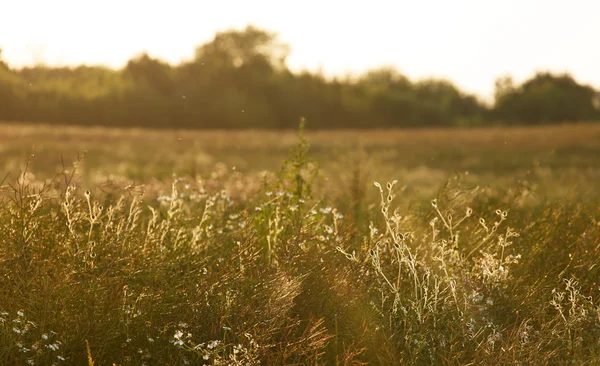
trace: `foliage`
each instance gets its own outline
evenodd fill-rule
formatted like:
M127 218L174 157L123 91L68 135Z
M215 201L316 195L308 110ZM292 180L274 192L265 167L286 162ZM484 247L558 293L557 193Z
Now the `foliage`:
M313 128L345 128L453 126L479 126L489 124L533 124L600 119L599 93L590 87L579 84L568 75L539 74L517 87L506 79L498 80L495 105L491 108L473 96L459 90L449 81L435 79L412 81L389 67L372 70L359 77L327 78L319 73L302 72L294 73L285 66L290 47L278 41L276 34L250 26L242 30L230 30L217 33L213 39L197 48L193 59L172 65L144 54L135 56L119 71L96 66L60 67L38 66L12 69L0 61L0 119L5 121L114 126L201 128L294 128L298 118L305 117L311 121Z
M600 109L597 101L600 97L600 93L588 86L578 84L569 74L553 75L549 73L539 73L518 87L513 86L512 80L508 78L499 79L496 84L496 105L494 111L498 117L513 123L526 124L535 124L594 120L598 118Z

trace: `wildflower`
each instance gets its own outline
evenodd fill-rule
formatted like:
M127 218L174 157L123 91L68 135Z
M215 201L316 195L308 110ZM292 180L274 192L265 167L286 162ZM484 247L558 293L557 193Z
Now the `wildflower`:
M155 342L154 341L154 339L150 337L148 337L148 341L151 343Z
M17 329L18 328L13 328L13 331L18 334L21 334L21 330Z
M319 211L324 214L328 214L332 211L332 207L328 206L324 208L319 209L321 210Z
M372 227L371 226L370 231L371 236L374 236L378 234L378 229L374 227Z
M48 338L49 338L47 334L42 334L42 336L41 336L44 340L48 340Z
M17 313L18 316L23 317L24 315L24 314L20 309Z
M217 341L214 340L210 342L207 347L210 349L214 349L219 343L218 339Z
M298 205L293 205L289 207L290 211L295 212L298 210Z
M162 196L157 197L157 201L162 202L169 202L173 199L169 196L165 195L160 195Z
M32 359L28 359L27 362L27 364L31 365L35 365L35 363Z

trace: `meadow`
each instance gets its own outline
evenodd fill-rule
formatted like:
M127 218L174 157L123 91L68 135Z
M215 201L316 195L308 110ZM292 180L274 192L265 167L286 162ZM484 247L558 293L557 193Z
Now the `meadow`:
M471 129L353 130L307 131L211 131L90 128L4 123L0 127L0 364L6 365L204 365L301 365L554 364L600 365L600 124L576 123L567 125Z

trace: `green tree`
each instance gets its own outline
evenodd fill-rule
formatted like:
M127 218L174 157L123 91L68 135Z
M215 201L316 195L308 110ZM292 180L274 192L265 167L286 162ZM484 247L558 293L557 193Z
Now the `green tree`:
M578 83L568 74L556 75L546 72L537 74L516 88L508 78L499 79L496 84L495 116L510 123L531 124L569 122L595 119L599 117L598 110L594 105L594 99L598 93L592 88Z

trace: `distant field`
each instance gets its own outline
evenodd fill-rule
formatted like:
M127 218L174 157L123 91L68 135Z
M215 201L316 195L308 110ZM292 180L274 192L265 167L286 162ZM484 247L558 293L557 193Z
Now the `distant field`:
M600 364L600 124L453 130L431 129L410 130L310 131L310 124L304 141L296 131L194 131L87 128L1 124L0 133L0 197L0 364L83 364L152 365L209 364L213 365L362 364Z
M600 124L575 124L556 126L474 129L457 130L453 129L330 131L307 132L312 156L320 163L326 176L333 180L346 179L353 169L360 169L366 179L397 179L411 188L429 192L457 173L472 182L488 184L515 184L516 180L526 180L541 184L540 189L549 188L554 193L558 193L600 180ZM217 163L223 163L230 169L248 173L277 169L297 140L296 131L196 131L119 129L45 126L22 126L7 124L0 126L0 172L16 174L32 154L30 172L49 178L61 168L61 161L70 165L80 154L85 153L84 164L80 166L88 184L99 184L113 177L126 178L141 183L150 178L162 179L175 175L188 176L204 176L211 173Z

